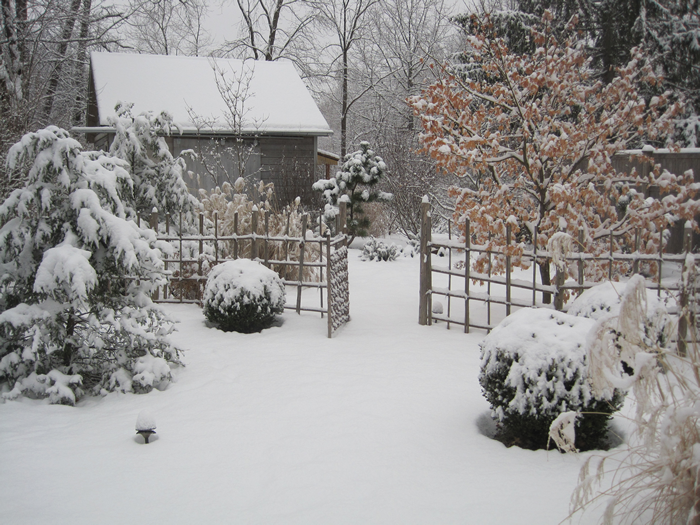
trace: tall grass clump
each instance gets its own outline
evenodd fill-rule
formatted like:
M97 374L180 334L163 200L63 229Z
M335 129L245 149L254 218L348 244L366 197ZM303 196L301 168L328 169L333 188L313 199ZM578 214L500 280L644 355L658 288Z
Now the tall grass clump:
M265 235L265 216L269 210L268 225L270 236L280 238L302 238L305 234L303 223L303 211L300 207L299 198L283 208L279 208L272 183L265 184L262 180L252 188L247 188L244 178L240 178L232 185L227 182L211 191L200 190L200 196L206 219L212 224L214 220L214 214L218 215L218 235L223 236L256 234L261 236ZM233 241L224 241L219 243L219 258L232 258L236 249L238 258L265 259L265 248L269 260L292 261L300 261L300 243L281 240L268 242L267 246L262 242L256 243L256 253L252 253L253 242L240 240L235 246ZM282 265L272 265L272 269L278 272L283 279L298 280L298 266ZM320 260L321 252L319 243L306 243L304 256L305 262L314 262ZM317 281L318 277L316 268L305 266L302 281ZM312 225L307 224L307 230Z
M603 503L604 510L601 521L606 524L699 524L700 517L700 351L692 301L681 301L680 322L688 325L687 336L677 346L663 345L658 338L649 338L643 329L647 297L642 276L633 276L623 294L619 316L600 319L588 338L589 375L593 390L600 394L617 389L629 389L635 404L629 423L631 428L626 445L608 454L589 457L582 468L578 485L572 498L572 514L586 509L593 503ZM684 268L682 294L692 297L695 288L696 275L693 256L689 255ZM567 446L567 438L560 433L557 437L560 445Z

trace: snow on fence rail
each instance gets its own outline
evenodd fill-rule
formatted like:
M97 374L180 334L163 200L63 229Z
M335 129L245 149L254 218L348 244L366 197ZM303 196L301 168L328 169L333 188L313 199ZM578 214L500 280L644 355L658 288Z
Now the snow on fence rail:
M285 304L285 309L294 310L299 314L303 312L315 312L328 319L328 337L349 320L346 205L341 203L340 212L336 219L336 236L331 236L330 230L326 230L325 235L315 235L307 230L311 226L308 213L302 216L301 237L289 236L289 217L285 235L270 235L269 224L270 211L264 212L263 234L258 234L258 213L252 213L251 231L247 233L239 232L238 212L234 214L233 234L225 235L220 234L218 214L214 211L212 223L206 225L204 214L199 214L198 234L183 234L182 224L171 234L174 225L169 215L165 216L161 231L160 219L155 209L149 221L150 227L158 232L157 240L169 242L174 248L175 256L164 258L165 269L170 273L169 283L156 291L152 300L161 303L195 303L200 305L208 274L212 267L224 261L245 257L254 259L279 273L285 286L296 288L295 302ZM318 294L303 294L307 290L318 290ZM275 258L274 253L283 256Z
M691 253L692 231L688 226L683 232L683 253L675 254L663 253L663 242L657 254L638 253L639 244L631 254L613 252L611 238L611 250L605 255L595 255L579 252L564 258L578 267L576 280L568 279L565 271L557 271L551 285L540 284L537 278L537 264L532 264L532 279L513 278L513 268L510 256L499 250L487 250L484 246L471 245L470 224L468 220L465 225L465 240L453 239L450 230L446 240L441 241L433 240L430 213L430 203L424 201L421 208L420 281L419 325L430 325L437 321L446 322L448 330L451 324L463 326L466 334L473 328L483 329L488 332L498 324L494 319L493 305L504 306L498 314L510 315L513 308L534 306L547 307L563 310L566 294L572 291L580 292L601 283L584 279L586 264L595 261L607 262L608 279L612 280L614 263L630 265L631 275L639 272L640 263L646 262L656 264L655 280L647 279L646 286L661 295L662 291L675 293L680 299L677 310L682 310L695 301L698 293L697 286L690 295L683 287L679 270L677 278L662 279L663 270L670 264L681 270L687 264L697 265L695 256ZM469 262L472 254L485 254L488 258L488 273L473 272ZM533 261L551 260L552 256L547 250L537 250L535 241L533 250L525 251L521 257ZM506 272L502 275L493 275L491 271L491 260L496 257L504 257ZM683 344L687 322L682 319L679 323L679 343ZM447 304L446 308L435 308L434 296L443 297ZM486 291L476 291L471 288L474 282L484 283ZM543 300L546 295L554 298L553 304L538 301L538 293ZM472 306L475 301L484 308L475 316ZM507 243L511 243L509 225L507 231ZM442 285L436 285L435 280L440 280ZM435 264L435 254L440 262ZM514 295L515 290L524 291Z

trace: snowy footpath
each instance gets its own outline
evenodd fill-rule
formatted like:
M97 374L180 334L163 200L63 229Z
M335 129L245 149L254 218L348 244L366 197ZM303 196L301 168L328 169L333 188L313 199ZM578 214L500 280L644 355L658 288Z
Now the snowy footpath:
M258 334L225 333L207 327L198 306L169 304L165 310L180 322L173 341L184 350L185 368L175 369L176 381L165 390L143 395L113 393L101 398L83 398L76 407L50 405L45 401L22 399L0 404L0 524L9 525L46 523L79 525L142 523L161 524L484 524L555 525L568 517L570 497L586 454L578 456L506 447L479 432L489 408L478 386L479 342L486 333L463 334L461 327L418 326L418 260L404 258L392 263L361 262L358 250L350 250L351 322L330 339L326 338L326 320L312 314L284 313L282 324ZM144 408L155 417L157 432L147 446L134 430L137 417ZM589 515L572 523L593 523Z

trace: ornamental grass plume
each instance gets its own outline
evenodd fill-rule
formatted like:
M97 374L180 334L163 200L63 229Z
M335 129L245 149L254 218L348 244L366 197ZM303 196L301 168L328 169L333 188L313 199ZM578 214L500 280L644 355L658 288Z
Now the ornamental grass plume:
M644 318L646 295L643 278L636 276L630 280L624 293L619 316L601 319L589 338L588 351L592 388L600 393L613 388L630 389L635 405L634 415L630 419L632 430L626 445L608 454L589 457L581 470L578 485L572 497L572 516L595 502L605 502L602 523L699 524L700 520L700 351L695 324L691 323L685 355L646 336ZM695 289L695 263L691 254L683 272L683 287ZM694 304L682 308L681 316L693 317Z

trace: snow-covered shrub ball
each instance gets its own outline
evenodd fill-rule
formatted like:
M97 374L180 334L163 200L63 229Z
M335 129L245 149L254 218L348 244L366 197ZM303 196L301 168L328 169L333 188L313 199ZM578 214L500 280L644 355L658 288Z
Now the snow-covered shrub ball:
M382 241L380 241L373 237L371 237L364 245L361 259L365 261L393 261L397 259L401 252L401 250L394 244L388 245Z
M568 309L568 314L599 320L606 317L617 317L620 313L621 300L627 285L626 283L608 281L593 287L585 291L571 303ZM656 290L646 289L645 300L645 315L641 322L641 331L644 335L645 344L653 347L657 344L662 347L666 346L669 340L672 322L664 303L663 299L674 300L670 297L660 298Z
M621 407L624 395L616 389L609 398L597 398L593 395L587 376L585 340L588 334L595 324L594 320L584 317L577 317L553 310L529 308L520 310L504 319L481 343L481 368L479 379L484 395L490 404L499 429L499 438L508 446L515 445L529 449L546 448L550 424L560 413L568 411L589 412L576 419L576 447L581 450L604 448L609 416Z
M257 262L245 259L224 262L216 267L210 273L204 293L203 302L205 317L223 331L235 331L245 333L257 332L269 326L277 315L283 312L286 299L285 289L282 281L276 273Z

